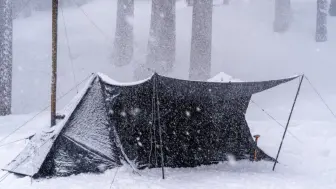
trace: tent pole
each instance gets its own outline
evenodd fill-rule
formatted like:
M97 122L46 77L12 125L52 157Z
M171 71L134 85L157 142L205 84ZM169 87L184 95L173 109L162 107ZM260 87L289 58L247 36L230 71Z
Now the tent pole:
M300 91L302 83L304 76L303 74L300 79L300 81L296 95L291 109L290 115L289 115L287 123L283 135L278 151L275 162L274 161L273 170L274 172L275 168L275 167L277 163L278 159L282 146L287 130L291 119L294 108Z
M161 159L162 176L162 179L165 179L164 162L163 146L162 135L162 130L160 122L160 116L159 101L157 86L157 76L155 76L155 81L154 79L155 85L156 91L155 89L156 97L157 113L157 117L159 129L160 143Z
M52 71L51 90L51 127L55 125L56 125L56 99L57 81L57 36L58 26L57 22L58 18L58 0L52 0Z

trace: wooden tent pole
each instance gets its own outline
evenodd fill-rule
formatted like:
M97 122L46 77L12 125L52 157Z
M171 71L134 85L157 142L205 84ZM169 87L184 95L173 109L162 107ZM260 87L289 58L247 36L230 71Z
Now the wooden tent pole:
M275 169L275 167L277 163L278 159L282 146L287 130L291 119L294 108L300 91L302 83L304 76L305 75L302 75L300 81L296 95L291 109L290 115L289 115L287 123L283 135L278 151L275 162L274 163L273 168L273 172Z
M56 100L57 82L57 42L58 22L57 24L58 18L58 0L52 0L52 69L51 88L51 126L57 125L56 124Z

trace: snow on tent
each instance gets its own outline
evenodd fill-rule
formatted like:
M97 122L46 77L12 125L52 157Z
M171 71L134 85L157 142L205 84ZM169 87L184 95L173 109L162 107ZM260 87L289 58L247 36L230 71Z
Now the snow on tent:
M257 147L252 137L245 118L245 113L252 95L297 78L293 77L279 80L255 82L207 82L180 80L166 77L156 74L145 80L134 83L123 84L116 82L101 74L95 74L90 80L82 92L68 105L65 118L59 121L57 125L34 136L22 152L3 169L9 172L36 178L41 177L66 176L74 174L93 172L99 172L122 165L125 161L137 169L163 167L191 167L216 163L227 160L229 155L233 155L237 160L248 159L252 160L254 150L258 150L257 160L263 160L274 161L274 159Z
M242 80L235 78L223 72L221 72L219 73L213 77L207 80L209 82L243 82Z

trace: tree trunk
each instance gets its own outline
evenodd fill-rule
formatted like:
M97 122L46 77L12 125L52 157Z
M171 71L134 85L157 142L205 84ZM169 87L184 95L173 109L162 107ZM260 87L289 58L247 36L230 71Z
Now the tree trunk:
M329 13L330 16L336 16L336 0L331 0L330 4Z
M192 33L191 46L190 61L189 78L192 80L206 80L210 78L211 68L211 55L212 33L212 11L213 5L212 7L213 1L211 0L194 0L192 22Z
M116 29L114 42L113 57L114 65L121 66L127 65L132 61L133 55L133 29L134 7L134 0L118 0L118 4Z
M165 74L171 72L175 61L176 41L176 32L175 19L176 21L175 11L176 7L175 2L177 0L152 0L152 6L151 21L149 38L148 45L148 52L147 56L146 65L136 70L135 77L136 79L140 79L146 77L152 73L153 71L161 74Z
M327 41L327 17L328 1L326 0L317 0L317 12L316 29L316 34L315 38L316 42L323 42Z
M11 113L11 107L12 85L12 32L13 34L12 25L12 0L1 0L0 3L0 116L7 115Z
M288 30L290 23L291 15L291 11L290 0L275 0L275 16L274 20L273 27L274 32L284 32Z

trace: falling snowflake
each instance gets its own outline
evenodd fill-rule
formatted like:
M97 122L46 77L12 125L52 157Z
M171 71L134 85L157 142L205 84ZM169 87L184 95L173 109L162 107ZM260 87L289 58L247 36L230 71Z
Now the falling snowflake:
M191 115L190 111L186 111L185 113L187 117L190 117Z
M121 116L126 117L126 112L124 111L120 113Z
M157 42L157 41L154 37L150 36L149 37L149 41L153 43Z
M140 113L140 109L139 108L136 108L132 109L130 113L134 116L136 116Z
M115 113L113 112L115 111L111 110L110 109L109 114L113 115Z
M229 165L233 166L236 165L237 161L236 163L236 159L234 155L230 154L228 154L227 157Z
M138 145L142 147L143 146L141 142L138 142Z
M191 134L187 131L186 130L186 135L190 135Z
M199 108L198 106L196 109L197 112L200 112L201 110L200 106Z
M140 139L140 137L135 138L139 141Z
M127 16L125 19L128 24L128 25L133 26L134 24L134 17L132 16Z
M97 165L99 166L97 167L100 172L103 172L107 170L107 165L103 164L99 164L101 165Z

